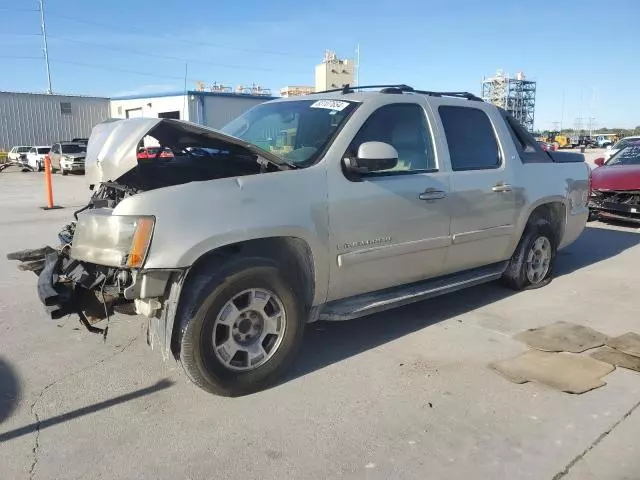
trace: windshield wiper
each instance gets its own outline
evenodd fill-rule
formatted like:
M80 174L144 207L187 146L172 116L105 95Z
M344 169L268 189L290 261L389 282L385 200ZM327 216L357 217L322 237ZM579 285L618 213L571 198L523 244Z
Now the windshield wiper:
M264 169L269 164L276 166L279 170L298 169L299 167L292 163L286 161L280 157L270 152L268 152L272 155L276 156L279 161L276 161L265 156L258 156L257 163Z

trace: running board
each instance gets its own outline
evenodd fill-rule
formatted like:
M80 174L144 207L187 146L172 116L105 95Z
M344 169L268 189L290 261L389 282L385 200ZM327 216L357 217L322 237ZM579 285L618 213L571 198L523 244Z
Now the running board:
M318 319L328 321L338 321L349 320L435 297L465 288L499 279L507 267L508 262L500 262L498 263L469 270L399 287L377 291L327 303L322 310Z

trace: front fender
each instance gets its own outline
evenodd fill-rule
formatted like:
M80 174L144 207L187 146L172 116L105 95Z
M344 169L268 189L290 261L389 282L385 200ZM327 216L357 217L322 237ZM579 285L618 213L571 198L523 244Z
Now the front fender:
M292 237L301 239L309 246L314 258L316 285L316 296L323 295L328 283L328 218L325 169L320 164L306 169L293 170L192 183L158 189L130 197L121 202L113 212L117 215L153 215L156 219L152 241L144 267L146 269L182 269L190 267L199 258L206 253L228 245L245 241L273 237Z

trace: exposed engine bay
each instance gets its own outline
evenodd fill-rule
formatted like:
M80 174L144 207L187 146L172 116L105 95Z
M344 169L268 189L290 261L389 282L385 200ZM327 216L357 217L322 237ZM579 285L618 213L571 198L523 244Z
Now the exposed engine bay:
M110 317L116 312L135 315L134 300L139 294L139 266L131 263L126 256L121 263L81 261L72 255L77 229L82 222L82 215L88 211L101 209L108 213L125 199L143 192L182 184L286 170L293 167L281 162L275 157L260 152L236 139L190 124L159 119L145 119L152 127L141 137L126 136L130 130L123 131L116 122L105 122L96 127L89 143L87 157L87 178L93 193L87 205L74 212L74 219L58 233L59 245L54 248L49 246L10 253L7 258L21 262L19 269L33 271L38 277L38 294L51 318L56 319L76 313L87 330L106 335L108 328L95 328L95 324ZM126 151L116 150L117 140L130 147ZM122 173L114 179L105 176Z

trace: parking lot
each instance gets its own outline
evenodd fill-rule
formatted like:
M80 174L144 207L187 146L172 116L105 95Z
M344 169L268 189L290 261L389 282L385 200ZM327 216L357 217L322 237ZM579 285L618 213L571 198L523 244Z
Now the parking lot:
M637 479L640 471L637 440L640 423L640 374L619 368L605 378L607 385L581 395L566 394L537 383L513 384L487 367L489 363L522 353L527 347L512 337L523 330L562 320L588 326L611 336L640 330L636 282L640 265L640 228L591 222L578 241L559 254L555 281L545 288L516 294L492 283L351 322L310 324L294 371L275 388L240 398L216 398L190 384L172 359L165 362L147 346L144 319L116 316L105 340L84 330L75 317L56 321L48 319L36 295L36 277L6 260L6 252L56 243L56 233L89 196L83 177L54 175L54 199L63 209L42 211L45 200L43 174L9 170L0 174L0 453L0 479L39 478L277 479L354 478L381 479L397 478L584 479ZM590 162L600 154L592 151Z

